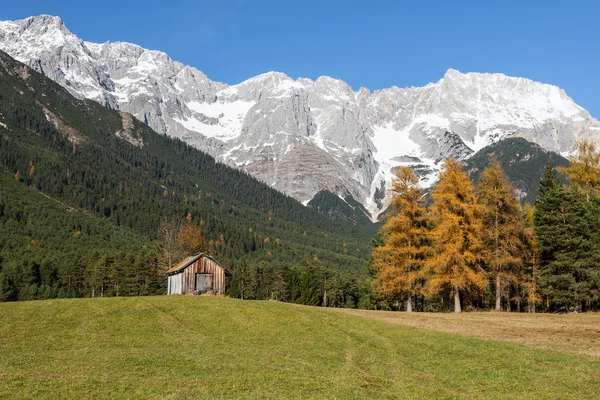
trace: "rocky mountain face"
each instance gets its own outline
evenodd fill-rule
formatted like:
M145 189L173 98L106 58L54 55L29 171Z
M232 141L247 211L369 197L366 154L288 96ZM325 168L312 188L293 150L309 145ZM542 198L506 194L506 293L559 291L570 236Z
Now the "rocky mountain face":
M508 137L522 137L548 150L565 155L573 151L577 140L585 136L600 141L600 123L557 87L500 74L461 73L451 69L436 83L417 88L390 88L371 92L365 88L355 91L343 81L327 77L295 80L281 73L269 72L232 86L211 80L199 70L172 60L165 53L144 49L134 44L109 42L98 44L83 41L70 32L58 17L40 16L17 21L0 22L0 49L59 83L77 97L93 99L109 107L130 113L159 132L182 139L227 164L244 170L277 189L306 204L322 189L346 198L350 196L363 205L374 219L385 209L388 199L386 194L396 167L403 165L413 166L420 173L423 187L435 182L441 162L448 157L466 159L484 147Z

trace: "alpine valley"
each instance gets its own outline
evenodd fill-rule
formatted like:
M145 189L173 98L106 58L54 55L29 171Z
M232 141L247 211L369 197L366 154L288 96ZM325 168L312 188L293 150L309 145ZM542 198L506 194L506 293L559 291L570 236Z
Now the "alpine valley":
M94 100L109 108L130 113L159 133L178 138L211 155L218 161L247 172L268 185L306 204L328 192L336 194L354 209L362 207L373 221L384 211L389 201L387 193L395 168L406 164L418 171L423 187L430 187L434 183L442 163L448 156L465 161L482 149L508 138L519 137L536 144L532 149L542 153L550 151L566 156L572 153L581 136L600 141L600 123L558 87L500 74L461 73L451 68L438 82L421 87L402 88L394 87L372 92L365 88L355 91L343 81L324 76L314 80L300 78L295 80L280 72L268 72L232 86L213 81L197 69L172 60L165 53L122 42L97 44L84 41L69 31L60 18L44 15L21 20L0 22L0 49L61 85L77 98ZM532 197L531 189L519 188L523 197ZM530 155L520 156L529 161Z

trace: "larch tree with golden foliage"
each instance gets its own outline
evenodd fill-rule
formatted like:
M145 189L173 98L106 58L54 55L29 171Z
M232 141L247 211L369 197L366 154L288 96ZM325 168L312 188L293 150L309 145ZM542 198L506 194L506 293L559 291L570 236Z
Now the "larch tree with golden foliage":
M526 250L526 263L528 272L525 280L525 284L527 291L527 296L528 312L532 313L536 313L536 305L540 302L541 298L539 292L540 266L540 253L537 236L535 232L535 225L534 221L535 217L535 208L528 204L525 205L524 213L526 224L525 237L527 245Z
M406 296L406 312L412 312L412 303L415 295L422 292L422 270L428 246L428 234L423 190L418 187L418 178L414 171L407 167L402 167L397 171L392 190L394 194L390 208L390 213L387 221L381 230L384 245L374 248L372 256L372 265L377 274L373 283L374 289L384 296L395 297Z
M447 159L440 175L440 179L432 192L433 203L431 209L433 228L431 233L432 243L432 255L425 264L427 279L426 287L428 294L433 295L450 288L454 293L454 308L456 313L462 312L460 297L461 291L468 290L483 292L487 286L487 275L481 265L481 253L482 249L481 230L482 226L479 209L471 182L468 176L462 169L460 163L452 159Z
M186 216L187 223L180 225L177 235L177 241L179 246L186 256L197 254L201 252L206 252L206 244L201 226L192 223L192 216L188 213L187 218Z
M580 187L586 194L589 202L590 194L594 192L600 196L600 150L596 143L586 139L579 142L574 156L569 157L570 165L567 167L556 168L558 172L566 174L570 182Z
M502 297L506 294L510 284L519 287L523 263L525 225L520 203L516 197L515 192L506 175L502 169L495 156L491 156L489 166L482 174L477 189L477 200L481 208L483 253L484 260L489 276L493 279L495 287L495 309L499 312L502 308Z

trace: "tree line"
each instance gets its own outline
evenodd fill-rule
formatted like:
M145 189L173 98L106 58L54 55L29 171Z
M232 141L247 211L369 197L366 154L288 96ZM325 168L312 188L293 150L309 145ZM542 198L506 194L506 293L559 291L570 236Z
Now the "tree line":
M386 299L404 303L407 311L412 311L416 299L421 298L420 310L453 310L459 314L462 310L482 309L559 312L600 310L600 153L594 143L582 141L567 167L557 169L568 177L569 185L564 185L550 163L541 182L535 204L522 206L508 178L494 156L475 187L459 162L451 159L446 160L439 181L432 191L429 206L423 189L418 187L418 177L412 169L404 166L398 170L392 191L394 195L385 225L380 229L370 264L374 277L372 284L374 291Z

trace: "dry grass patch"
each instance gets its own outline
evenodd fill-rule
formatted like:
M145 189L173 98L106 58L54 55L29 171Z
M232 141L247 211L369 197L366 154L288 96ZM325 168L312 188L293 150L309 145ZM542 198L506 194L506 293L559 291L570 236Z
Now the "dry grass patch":
M525 345L533 348L548 349L571 352L600 357L600 313L564 314L533 314L489 312L475 312L458 315L447 313L415 313L345 309L329 309L335 312L377 320L395 324L456 334L473 338L498 340Z

